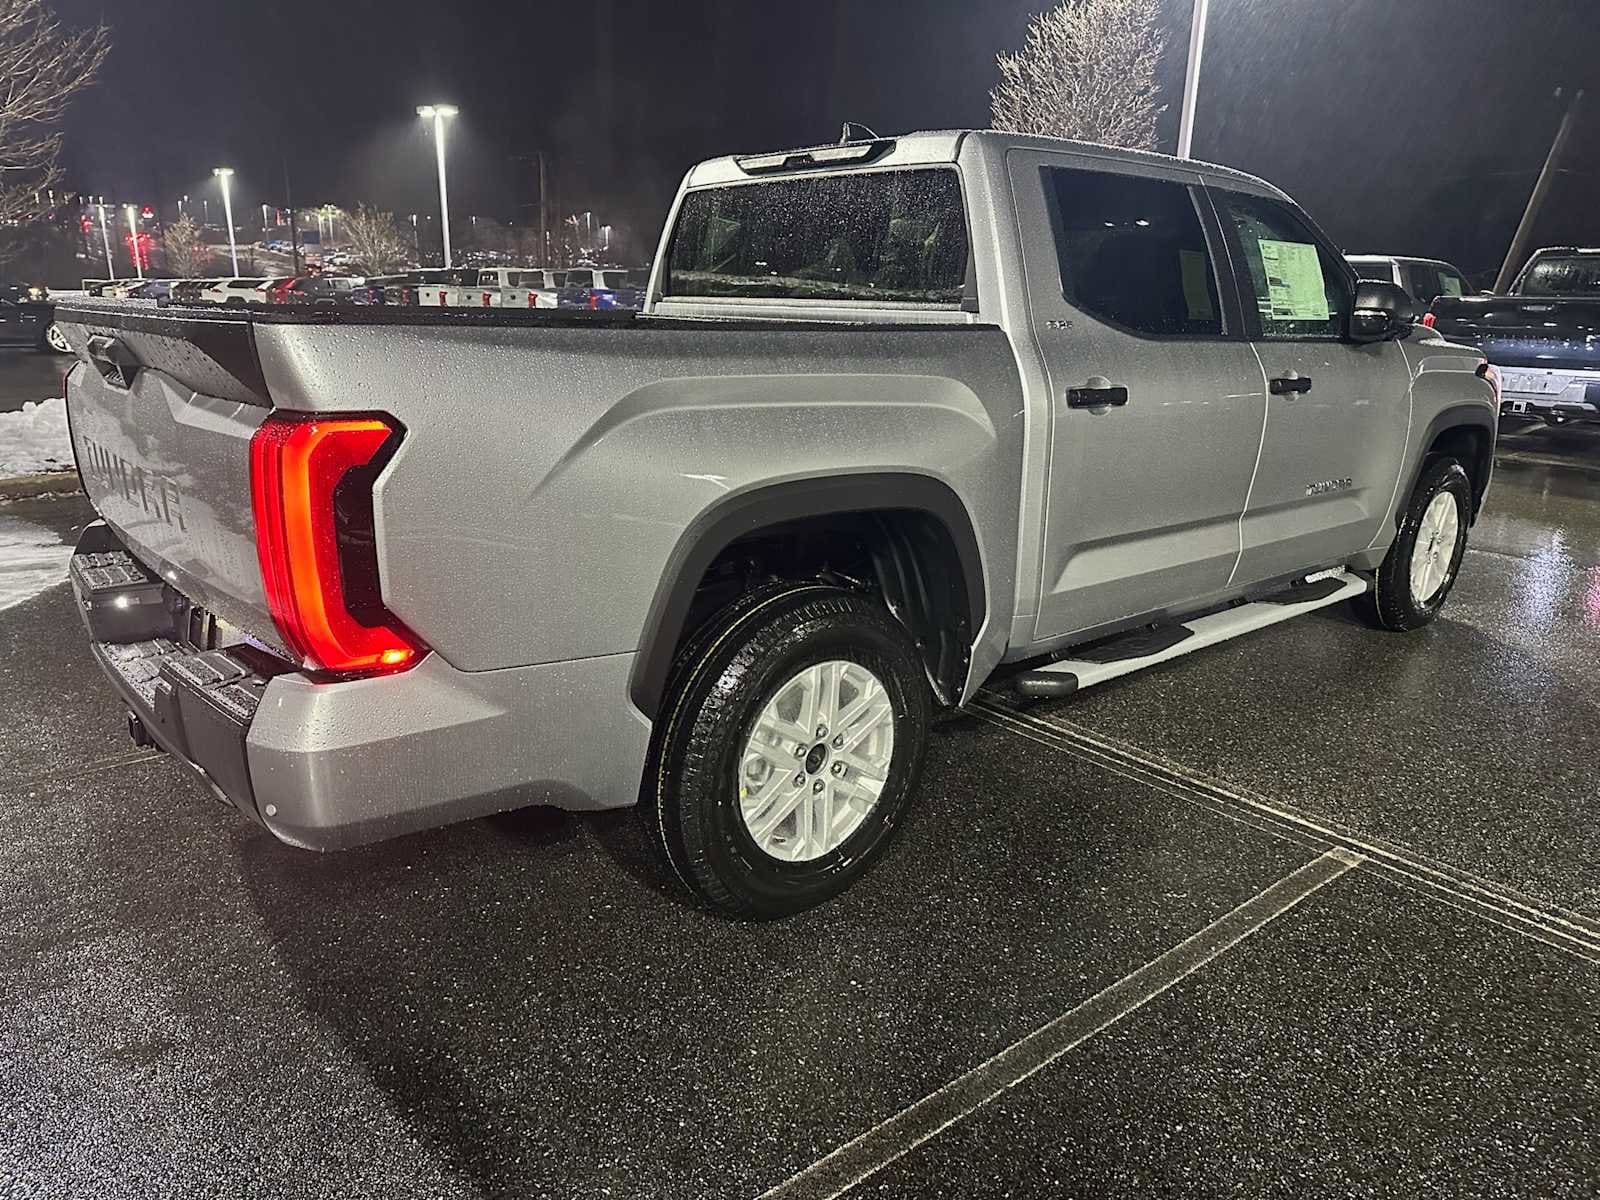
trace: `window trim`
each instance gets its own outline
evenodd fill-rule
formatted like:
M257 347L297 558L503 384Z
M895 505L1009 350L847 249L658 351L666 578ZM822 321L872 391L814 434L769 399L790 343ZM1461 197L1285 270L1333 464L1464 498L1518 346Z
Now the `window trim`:
M1056 289L1062 302L1085 317L1128 336L1154 342L1214 342L1247 340L1230 255L1209 203L1202 203L1201 183L1065 162L1045 160L1039 163L1039 183L1045 203L1047 231L1055 261ZM1183 189L1187 194L1202 232L1211 264L1219 305L1220 333L1158 333L1134 328L1083 306L1067 295L1066 281L1062 275L1059 236L1064 226L1057 195L1047 174L1052 171L1065 171L1167 185Z
M845 170L792 172L758 175L749 179L721 182L684 190L673 208L670 234L663 241L660 290L654 299L702 306L725 304L837 309L843 305L875 310L916 310L946 312L961 315L980 313L971 208L964 175L958 164L952 162L879 165ZM962 296L956 303L859 298L846 301L827 298L701 296L671 292L672 251L689 196L697 193L783 182L793 179L810 180L913 171L948 171L954 174L961 203L961 213L968 249Z
M1339 331L1332 335L1318 334L1266 335L1261 321L1243 247L1236 223L1222 213L1227 196L1237 196L1279 206L1300 222L1326 260L1333 261L1344 278L1348 294L1353 299L1359 279L1354 268L1310 216L1294 202L1276 196L1206 183L1205 187L1217 220L1228 243L1230 259L1247 332L1251 341L1268 341L1276 343L1313 342L1320 343L1349 342L1349 311L1339 313ZM1250 296L1250 303L1245 303L1245 296Z

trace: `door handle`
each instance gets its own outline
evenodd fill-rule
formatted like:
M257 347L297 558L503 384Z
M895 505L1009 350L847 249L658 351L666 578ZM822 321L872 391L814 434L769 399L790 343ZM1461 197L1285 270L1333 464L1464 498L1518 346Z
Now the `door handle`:
M1301 376L1298 372L1291 370L1286 372L1282 376L1271 378L1269 386L1272 395L1301 394L1311 391L1312 379L1307 376Z
M1092 375L1083 386L1069 388L1066 393L1067 407L1074 409L1081 409L1124 406L1128 400L1128 391L1125 386L1112 384L1106 377Z

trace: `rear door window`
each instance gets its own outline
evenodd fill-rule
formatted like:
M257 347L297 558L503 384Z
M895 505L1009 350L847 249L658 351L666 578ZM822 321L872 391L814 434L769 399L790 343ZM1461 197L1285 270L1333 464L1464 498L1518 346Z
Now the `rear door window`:
M873 170L845 175L802 176L692 191L684 199L669 249L666 293L673 296L907 303L959 308L964 293L968 260L968 234L959 178L952 168Z
M1376 261L1352 261L1351 265L1354 269L1359 279L1372 280L1394 283L1395 279L1392 265L1389 260L1380 260Z
M1240 193L1219 191L1224 226L1231 231L1243 267L1241 285L1249 289L1245 304L1259 315L1260 336L1267 339L1341 338L1351 290L1347 267L1291 208L1271 199Z
M1159 336L1221 336L1223 324L1214 264L1190 188L1182 183L1077 169L1046 167L1043 172L1055 237L1063 296L1074 307L1135 333Z

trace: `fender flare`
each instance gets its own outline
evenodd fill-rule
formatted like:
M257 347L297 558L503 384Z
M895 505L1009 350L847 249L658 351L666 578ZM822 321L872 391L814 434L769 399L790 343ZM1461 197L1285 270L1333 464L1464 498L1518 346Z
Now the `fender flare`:
M924 512L939 520L948 529L962 566L971 630L981 630L986 615L987 595L979 546L971 516L957 494L946 484L930 476L909 472L882 472L816 477L770 484L729 496L703 511L681 534L669 557L647 615L629 685L630 700L643 716L655 720L695 593L710 564L732 543L761 529L791 521L849 513L900 510Z
M1494 452L1498 428L1498 418L1491 408L1481 403L1462 402L1445 408L1432 418L1418 442L1419 452L1409 471L1406 489L1400 495L1395 507L1394 521L1398 525L1422 472L1429 450L1440 435L1453 428L1466 427L1478 427L1485 431L1488 441L1486 472L1482 480L1474 479L1474 521L1488 486L1488 472L1492 472Z

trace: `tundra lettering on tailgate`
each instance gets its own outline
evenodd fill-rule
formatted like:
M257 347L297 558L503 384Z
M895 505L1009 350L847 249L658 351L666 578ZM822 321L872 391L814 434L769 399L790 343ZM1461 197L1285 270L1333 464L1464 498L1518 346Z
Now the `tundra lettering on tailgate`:
M145 512L182 531L186 531L182 507L182 496L177 484L167 477L146 469L105 448L84 434L80 438L84 452L80 459L80 466L86 475L119 492L125 500L131 503L137 500Z

